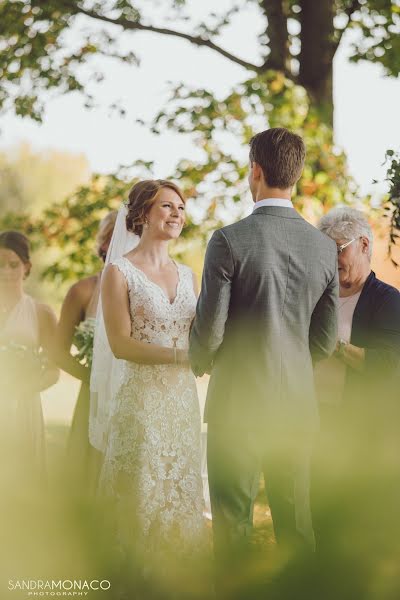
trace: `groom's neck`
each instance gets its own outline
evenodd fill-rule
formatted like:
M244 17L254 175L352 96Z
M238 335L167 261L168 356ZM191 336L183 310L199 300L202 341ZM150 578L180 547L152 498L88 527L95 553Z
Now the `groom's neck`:
M284 189L263 185L259 187L256 191L255 197L253 198L254 202L258 202L258 201L270 198L278 198L282 199L291 200L292 188Z

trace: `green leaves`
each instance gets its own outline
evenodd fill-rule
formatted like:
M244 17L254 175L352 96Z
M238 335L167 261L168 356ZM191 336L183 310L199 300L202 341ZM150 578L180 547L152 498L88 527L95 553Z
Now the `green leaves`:
M365 60L382 65L387 75L398 76L400 72L400 6L398 0L363 0L360 4L360 8L352 15L351 27L359 33L359 40L353 44L353 53L351 60L355 62Z
M121 180L116 176L102 176L94 175L89 184L79 187L75 193L67 197L63 202L54 204L44 210L41 215L35 218L28 214L7 213L0 221L0 229L17 229L28 235L34 250L44 250L47 258L42 265L42 278L53 281L57 284L67 281L73 281L92 274L101 267L101 262L95 251L95 240L99 222L109 211L118 208L126 195L131 184Z
M120 44L122 34L139 31L151 31L159 35L174 36L216 52L247 69L248 76L223 97L216 97L212 90L192 88L184 84L174 85L167 105L155 117L151 124L152 131L159 134L168 129L191 137L198 150L196 159L181 159L172 175L183 187L188 197L188 224L175 252L182 252L193 237L204 241L211 230L223 222L241 216L241 199L247 194L248 143L254 133L266 127L284 126L304 136L307 148L306 167L297 187L296 205L312 220L338 202L350 202L358 190L347 171L345 154L334 146L329 114L331 110L322 110L323 103L332 109L331 63L324 64L317 78L326 79L326 89L319 99L311 85L306 88L298 84L301 64L301 27L305 14L303 0L283 0L278 12L288 27L288 65L284 72L269 70L268 65L272 36L268 36L269 3L259 0L233 0L228 11L215 11L196 24L189 16L185 0L166 0L161 4L153 0L46 0L0 0L0 111L13 110L19 115L41 120L45 101L51 94L78 91L84 97L87 108L94 106L93 82L102 81L101 62L91 60L100 55L137 66L140 60L135 51L135 36L124 35L123 50ZM29 232L35 244L52 250L43 276L58 282L89 275L100 266L93 252L96 228L102 216L120 203L132 181L125 173L106 177L94 176L89 185L81 187L61 204L56 204L34 219L16 215L5 215L0 226L14 226ZM344 32L349 26L359 34L354 46L353 61L366 60L382 64L387 74L395 75L400 72L399 0L320 0L333 8L334 28L331 41L332 58ZM254 30L260 47L255 65L221 48L216 42L221 32L233 23L250 2L256 6L261 18ZM127 107L112 101L112 108L124 116ZM315 27L310 46L312 56L318 57L318 44L314 44ZM140 173L148 177L152 164L140 164ZM77 28L84 24L85 35Z
M388 184L388 192L387 201L384 208L390 218L390 226L388 251L392 264L397 267L399 266L398 262L393 257L393 249L396 245L399 237L400 225L400 153L390 149L386 151L385 159L385 163L387 166L387 171L385 180Z
M83 3L64 0L51 0L44 2L37 0L12 0L0 2L0 111L14 110L19 116L26 116L38 121L42 120L46 93L51 92L64 93L78 90L85 97L87 104L91 105L91 97L86 88L88 70L82 72L78 67L87 63L90 67L90 60L94 55L98 54L137 65L139 60L132 50L122 51L119 46L117 27L114 36L96 26L86 34L79 32L80 43L71 43L68 33L75 31L76 18L83 13L89 15ZM129 2L118 2L113 5L130 20L139 19L139 13ZM93 16L101 21L101 5L92 5Z
M74 193L67 196L63 201L54 203L44 208L37 216L18 210L14 212L10 210L0 218L0 230L15 229L27 234L33 250L41 260L34 260L34 265L39 266L42 280L47 280L58 288L65 283L70 283L95 273L103 266L96 253L95 245L97 232L100 221L112 210L118 209L126 198L131 187L138 178L151 178L152 163L142 161L138 161L129 167L121 168L117 174L105 175L93 175L87 184L79 186ZM181 256L191 244L193 239L204 241L210 230L216 223L212 216L204 221L199 229L191 219L191 212L189 208L184 230L180 240L175 245L173 252L176 256Z
M167 107L157 115L151 125L154 132L159 133L167 129L192 136L196 145L202 152L203 158L196 161L182 160L177 167L175 178L180 181L188 194L196 199L204 216L210 208L214 206L216 222L228 214L239 216L240 212L233 206L247 194L248 155L247 146L252 136L258 131L269 126L283 126L297 132L304 137L307 148L307 160L303 175L298 185L296 203L310 218L318 216L338 202L351 202L357 187L347 172L345 154L333 146L331 129L320 120L318 114L313 108L305 90L280 73L268 71L265 75L249 79L239 84L226 97L217 97L209 90L189 88L183 84L173 86Z
M259 0L233 0L228 10L211 12L201 23L195 23L185 8L185 0L165 0L161 11L158 2L139 0L110 0L106 2L87 0L0 0L0 111L13 109L21 116L27 116L36 120L42 119L45 98L47 93L78 91L84 96L87 106L94 105L86 87L92 76L78 67L84 64L91 65L92 56L102 55L130 64L140 64L135 50L133 36L129 50L120 48L121 31L152 31L160 35L177 36L198 46L205 45L252 72L265 75L268 69L268 56L275 56L281 50L273 47L274 42L268 33L267 4ZM331 14L335 17L332 44L332 58L344 31L350 27L359 34L353 48L352 61L366 60L381 64L387 74L395 76L400 73L400 8L398 0L320 0L333 5ZM254 28L260 50L255 64L249 63L216 44L223 29L230 27L237 17L253 3L258 6L264 29ZM300 27L303 8L303 0L281 0L283 10L279 10L285 20L284 29L289 31L287 68L283 69L287 78L296 81L301 59L299 52L302 42ZM70 40L78 38L83 41L76 45ZM85 24L86 34L77 28ZM164 26L173 21L173 29ZM325 69L319 75L326 78ZM318 54L318 44L313 50ZM100 72L96 76L100 78L104 75ZM106 22L107 30L101 28Z

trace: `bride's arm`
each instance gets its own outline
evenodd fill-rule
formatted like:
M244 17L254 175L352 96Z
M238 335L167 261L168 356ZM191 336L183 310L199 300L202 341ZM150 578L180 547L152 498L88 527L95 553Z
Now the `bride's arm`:
M172 364L176 362L182 364L188 362L187 351L159 346L136 340L131 337L131 324L128 293L126 281L123 275L116 266L110 265L105 269L102 280L101 295L105 326L111 350L116 358L142 364Z

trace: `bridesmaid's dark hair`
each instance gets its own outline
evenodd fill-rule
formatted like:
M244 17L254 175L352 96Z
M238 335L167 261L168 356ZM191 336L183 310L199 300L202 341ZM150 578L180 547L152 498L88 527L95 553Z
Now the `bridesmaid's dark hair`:
M21 261L25 264L30 264L30 244L28 239L25 235L21 233L16 231L9 230L0 233L0 248L11 250L17 254ZM26 275L29 275L30 267L29 269Z
M158 194L163 188L167 188L176 192L184 204L186 202L182 192L176 184L167 180L157 179L159 180L146 180L140 181L133 186L129 192L128 213L126 220L126 226L128 230L141 237L143 231L143 227L146 221L146 216L157 198Z

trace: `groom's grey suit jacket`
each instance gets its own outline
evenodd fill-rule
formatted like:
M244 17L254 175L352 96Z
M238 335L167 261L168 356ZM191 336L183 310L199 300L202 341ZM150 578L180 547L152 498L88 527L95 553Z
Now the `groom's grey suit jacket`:
M290 430L313 431L318 424L318 414L313 382L313 361L329 356L334 350L337 332L337 297L338 293L337 250L334 242L303 219L294 208L265 206L256 209L249 217L215 232L208 245L200 295L190 337L190 360L195 374L211 373L206 405L205 421L211 423L231 424L240 428L253 429L269 427Z

